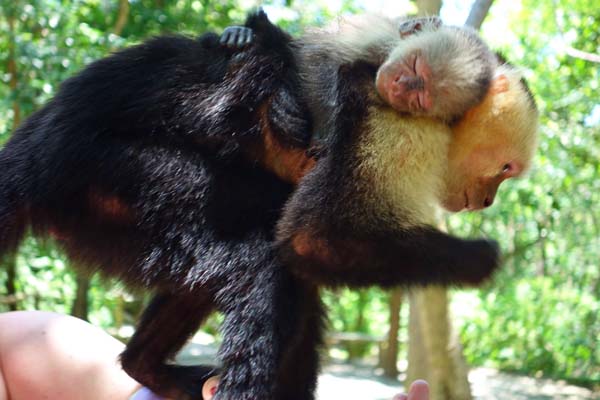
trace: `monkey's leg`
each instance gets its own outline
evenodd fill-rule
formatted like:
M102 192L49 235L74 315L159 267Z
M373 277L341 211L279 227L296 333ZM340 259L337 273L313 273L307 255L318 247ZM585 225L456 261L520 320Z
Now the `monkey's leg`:
M215 400L274 400L275 382L281 359L282 344L287 340L281 336L279 327L282 313L277 304L277 300L286 297L285 285L282 285L283 275L289 273L279 266L274 258L272 260L252 265L241 265L228 279L228 284L222 287L216 295L217 306L226 314L222 328L223 340L219 353L223 368Z
M123 369L133 378L156 393L169 398L178 399L201 399L202 384L210 377L219 373L213 366L179 366L167 364L198 328L201 323L213 309L213 303L204 294L180 296L169 294L158 294L152 301L145 311L138 325L135 333L121 355Z
M295 278L295 290L287 291L287 298L296 303L290 309L288 317L287 325L279 327L290 330L286 333L293 335L288 342L282 344L284 354L278 376L275 399L280 400L314 400L319 368L319 348L322 344L324 327L325 311L316 286L308 285Z

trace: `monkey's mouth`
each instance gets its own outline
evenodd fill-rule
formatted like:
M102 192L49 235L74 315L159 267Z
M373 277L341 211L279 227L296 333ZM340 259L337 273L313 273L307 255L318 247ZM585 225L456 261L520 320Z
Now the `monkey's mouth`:
M456 192L446 197L442 203L443 208L447 211L454 213L460 212L464 210L468 205L468 199L465 192Z

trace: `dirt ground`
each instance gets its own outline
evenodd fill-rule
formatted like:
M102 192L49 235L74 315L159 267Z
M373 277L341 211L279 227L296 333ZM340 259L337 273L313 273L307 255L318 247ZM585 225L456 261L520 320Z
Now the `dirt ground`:
M475 368L470 372L469 377L473 395L476 400L600 400L600 393L594 393L587 389L571 385L561 381L556 381L509 374L486 368ZM393 395L402 391L402 383L398 381L382 378L379 374L377 369L364 364L360 365L339 363L329 363L324 366L319 382L317 400L390 400ZM192 364L201 363L212 363L216 356L216 349L214 345L202 342L201 338L186 346L178 358L180 362Z

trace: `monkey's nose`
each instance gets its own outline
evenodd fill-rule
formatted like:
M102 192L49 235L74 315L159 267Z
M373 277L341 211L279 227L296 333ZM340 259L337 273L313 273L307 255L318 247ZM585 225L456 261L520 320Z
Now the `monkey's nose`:
M484 199L483 205L485 209L486 208L492 205L495 198L488 196Z
M421 90L425 88L425 83L424 79L420 76L415 76L397 75L394 80L393 83L397 90L404 92L405 91Z

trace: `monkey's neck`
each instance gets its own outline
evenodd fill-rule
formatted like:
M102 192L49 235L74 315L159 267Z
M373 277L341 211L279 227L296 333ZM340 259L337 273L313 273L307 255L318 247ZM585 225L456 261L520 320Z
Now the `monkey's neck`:
M375 79L378 65L362 59L358 59L347 63L340 55L333 52L327 52L325 48L300 42L299 49L296 53L299 73L300 94L309 111L313 126L312 138L314 143L324 143L334 129L335 120L339 115L338 111L344 99L340 98L338 84L349 84L362 88L365 97L377 103L379 98L375 90ZM338 72L343 65L351 65L358 72L351 82L341 82Z

